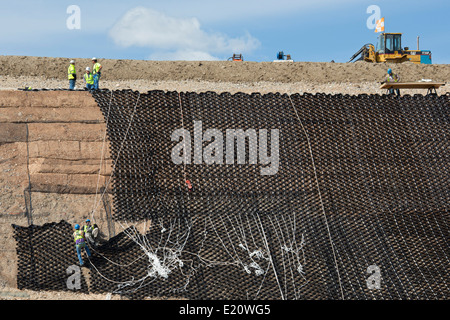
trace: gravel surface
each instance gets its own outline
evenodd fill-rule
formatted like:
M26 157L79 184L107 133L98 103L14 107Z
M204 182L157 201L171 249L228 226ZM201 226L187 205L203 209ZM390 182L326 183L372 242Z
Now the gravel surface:
M346 83L340 82L320 83L308 82L304 81L291 83L273 82L252 82L246 83L220 82L215 82L199 80L182 80L178 81L170 80L160 81L138 80L100 80L100 88L105 88L113 90L126 89L130 89L145 92L152 90L177 91L184 92L199 92L213 91L219 93L226 92L235 93L239 92L248 93L258 92L263 93L275 92L292 94L308 92L308 93L347 94L357 95L358 94L383 94L387 91L379 88L380 84L377 82ZM69 87L65 80L47 79L43 77L10 77L0 76L0 90L14 90L21 88L30 87L36 89L46 88L51 89L65 89ZM410 90L402 89L401 94L426 94L426 90ZM437 90L437 94L444 94L450 91L450 82L446 82L446 85ZM79 80L76 87L78 89L83 88L83 83Z

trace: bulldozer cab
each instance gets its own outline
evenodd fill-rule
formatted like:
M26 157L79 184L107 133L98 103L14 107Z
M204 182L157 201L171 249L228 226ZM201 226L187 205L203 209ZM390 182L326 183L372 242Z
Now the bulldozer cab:
M398 52L402 51L401 42L401 38L402 34L400 33L381 33L378 38L377 46L375 51L379 54L395 54L393 53Z

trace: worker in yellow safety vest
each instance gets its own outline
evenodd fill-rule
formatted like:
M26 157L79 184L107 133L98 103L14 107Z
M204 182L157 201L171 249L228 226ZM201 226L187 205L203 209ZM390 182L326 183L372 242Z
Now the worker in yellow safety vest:
M71 59L70 64L68 70L69 88L69 90L73 90L75 87L75 83L77 78L75 65L75 61Z
M97 246L100 244L97 242L97 238L99 234L99 229L97 225L97 224L94 223L92 226L90 219L87 219L86 221L86 225L84 225L83 229L85 236L85 237L89 244L91 244L95 246Z
M86 88L90 91L94 89L94 79L93 75L90 71L90 67L86 67L86 70L84 75L84 79L86 86Z
M79 260L80 266L84 266L84 262L81 255L81 249L84 248L89 258L91 254L87 245L86 244L85 236L83 230L81 230L79 224L75 224L75 231L73 234L74 239L76 248L77 255Z
M94 63L93 67L94 83L94 90L98 90L99 88L99 82L101 75L102 66L101 64L97 62L97 58L93 56L92 61Z
M398 74L395 74L393 73L391 68L390 68L387 70L387 74L383 83L396 83L400 81L400 78ZM395 91L398 96L400 96L400 90L397 88ZM394 90L395 89L391 88L389 90L390 94L394 94Z

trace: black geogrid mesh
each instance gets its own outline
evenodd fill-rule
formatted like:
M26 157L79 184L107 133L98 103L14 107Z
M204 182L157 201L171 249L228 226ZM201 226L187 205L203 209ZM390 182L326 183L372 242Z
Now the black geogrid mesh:
M131 227L94 251L90 273L90 292L116 292L138 298L149 296L168 296L198 299L448 299L448 269L450 253L448 247L448 208L449 190L448 145L449 123L448 96L410 96L396 97L381 95L270 94L188 93L152 91L145 94L129 90L113 91L102 90L93 94L106 119L111 155L115 163L113 179L114 219L123 223L150 219L152 226L145 235L136 234ZM269 129L269 151L272 141L270 129L280 129L278 171L272 175L261 176L261 164L225 164L174 164L171 158L172 148L179 142L170 140L174 130L185 127L194 141L194 121L201 121L203 130L216 129L225 136L226 129ZM366 271L371 266L380 267L380 289L370 289L367 280L372 275ZM187 189L186 179L190 181L193 189ZM203 151L211 144L203 141Z
M67 291L71 290L66 281L75 273L70 268L79 264L72 238L73 228L69 223L62 221L58 223L53 222L45 224L41 226L32 225L28 227L24 227L13 225L14 233L14 237L17 243L18 268L17 281L18 289L45 290L50 290ZM85 279L79 268L79 292L88 293L88 288Z

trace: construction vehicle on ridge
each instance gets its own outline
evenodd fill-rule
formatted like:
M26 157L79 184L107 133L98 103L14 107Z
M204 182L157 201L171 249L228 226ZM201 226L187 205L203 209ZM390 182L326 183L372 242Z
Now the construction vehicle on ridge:
M417 43L417 50L410 50L408 47L402 48L401 43L401 39L402 33L381 33L378 38L376 47L370 43L366 44L352 56L348 62L357 61L363 61L377 63L383 62L394 63L401 63L410 61L416 64L431 64L431 50L419 50L419 43ZM355 60L358 56L360 57L356 60Z
M228 57L228 61L244 61L243 55L241 54L233 54L233 56L229 58Z
M293 61L290 54L286 54L286 56L283 51L278 51L277 56L276 55L277 59L273 61L276 62L284 61L293 62Z

